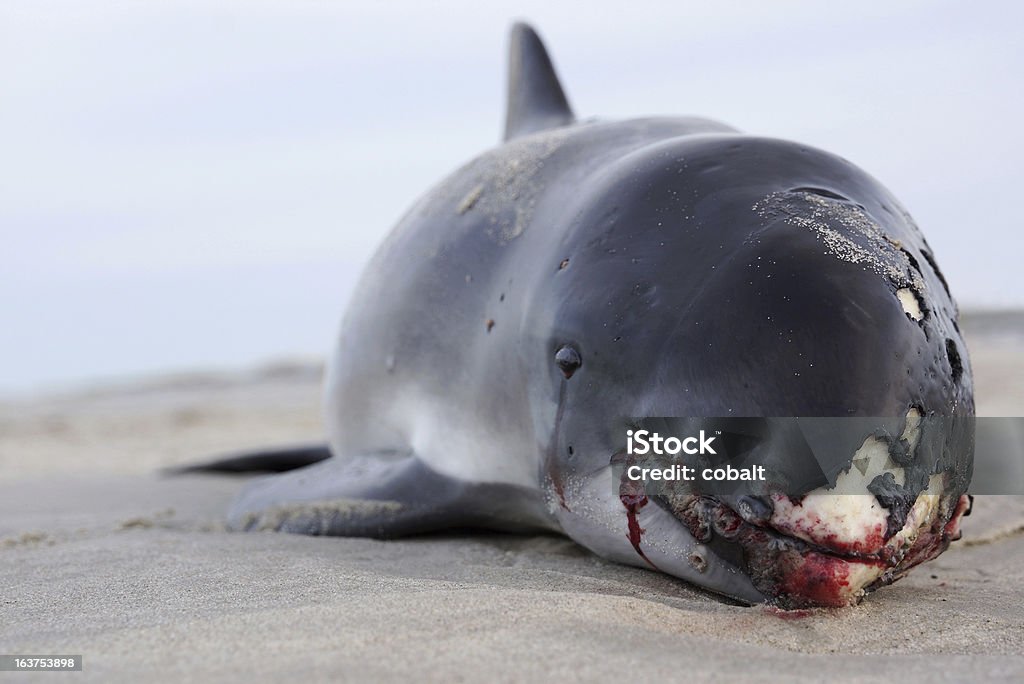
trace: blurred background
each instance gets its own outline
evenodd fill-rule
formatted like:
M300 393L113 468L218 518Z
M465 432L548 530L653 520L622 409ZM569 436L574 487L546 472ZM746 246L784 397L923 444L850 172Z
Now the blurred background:
M1018 42L1024 11L1019 3L893 2L534 2L309 2L55 2L0 3L0 394L19 394L137 374L207 368L239 368L277 358L319 358L327 354L352 286L375 246L416 197L470 157L497 143L503 126L507 29L516 18L532 21L546 41L578 116L627 117L654 114L700 114L750 132L793 139L845 156L887 184L922 227L963 310L1024 308L1020 216L1024 56Z

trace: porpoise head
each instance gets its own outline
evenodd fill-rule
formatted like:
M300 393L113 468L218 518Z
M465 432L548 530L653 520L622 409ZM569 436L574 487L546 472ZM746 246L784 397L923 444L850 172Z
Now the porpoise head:
M565 208L570 227L552 253L528 319L533 323L528 367L542 376L535 411L552 509L569 534L605 557L657 568L745 602L771 601L784 608L855 603L869 590L900 578L911 567L940 554L957 535L973 458L973 431L965 418L974 414L971 374L954 304L931 251L909 216L878 182L843 158L794 143L729 133L672 138L630 152L601 170ZM723 419L806 418L759 437L756 457L768 467L769 481L738 494L710 490L697 483L666 484L653 492L618 475L628 428L652 417L682 417L688 429L714 431ZM808 463L819 479L808 479Z

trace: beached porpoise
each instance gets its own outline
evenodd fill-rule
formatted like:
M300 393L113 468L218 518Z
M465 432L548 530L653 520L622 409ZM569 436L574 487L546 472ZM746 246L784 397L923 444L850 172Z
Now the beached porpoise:
M513 27L505 141L455 171L415 204L380 246L351 300L325 380L328 446L265 452L200 466L200 470L295 469L247 485L229 512L230 527L325 535L389 537L461 527L560 531L604 558L664 572L744 603L770 602L785 608L850 604L942 552L957 535L974 454L972 430L934 417L970 417L974 412L971 372L952 297L926 242L906 211L881 184L845 159L804 145L745 134L712 120L687 117L576 121L537 33L522 24ZM825 478L806 491L786 491L799 478L790 441L764 438L758 448L775 481L741 496L722 496L697 484L647 491L642 483L622 481L620 464L626 432L638 417L682 417L709 431L724 419L774 417L849 419L839 427L807 432Z

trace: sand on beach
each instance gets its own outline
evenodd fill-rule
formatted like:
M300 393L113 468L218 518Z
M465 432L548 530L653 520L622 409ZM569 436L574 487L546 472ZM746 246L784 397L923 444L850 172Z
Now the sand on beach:
M762 607L739 607L664 575L602 561L563 537L490 534L444 534L398 541L306 537L266 532L241 534L225 532L222 515L244 479L209 475L161 477L157 469L232 450L321 440L318 367L282 364L244 374L199 374L0 402L0 654L82 654L85 671L33 676L44 681L246 681L257 675L268 678L464 681L703 679L749 681L894 678L902 681L1023 680L1024 672L1024 497L978 497L962 541L903 580L872 595L858 607L787 614ZM965 318L980 415L1024 415L1024 356L1020 336L983 316ZM23 673L0 673L0 681L27 681Z

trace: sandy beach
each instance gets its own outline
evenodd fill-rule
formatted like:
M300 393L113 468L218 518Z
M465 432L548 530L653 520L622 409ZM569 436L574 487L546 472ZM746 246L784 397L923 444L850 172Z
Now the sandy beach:
M0 654L83 654L83 673L0 673L0 681L244 681L266 679L401 681L640 680L653 677L692 681L872 681L1024 681L1024 497L978 497L961 539L945 554L853 608L784 614L768 608L735 606L665 575L607 563L562 537L455 533L392 542L224 531L223 513L244 479L209 475L162 477L157 470L226 451L321 440L318 366L294 363L230 374L191 374L0 402ZM1018 316L965 317L980 416L1024 415L1024 361Z

